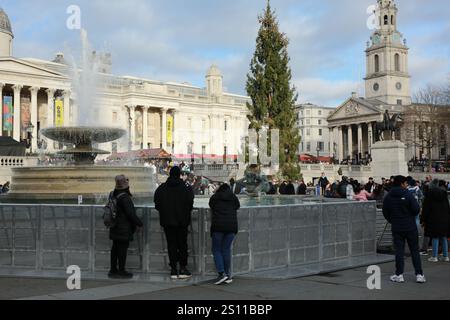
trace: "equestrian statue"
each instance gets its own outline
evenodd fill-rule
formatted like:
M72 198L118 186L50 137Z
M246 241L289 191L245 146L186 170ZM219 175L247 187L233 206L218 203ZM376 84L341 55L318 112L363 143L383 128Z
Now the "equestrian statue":
M391 118L388 110L386 110L383 116L383 121L381 122L377 122L376 125L376 131L380 141L382 141L386 140L384 135L386 131L390 133L390 136L391 140L395 140L395 133L399 126L399 124L402 119L401 115L399 114L394 114Z

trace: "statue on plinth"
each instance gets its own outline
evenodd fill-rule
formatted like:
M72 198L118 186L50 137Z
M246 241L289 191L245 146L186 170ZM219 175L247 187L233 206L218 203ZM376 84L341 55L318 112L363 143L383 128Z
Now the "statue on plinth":
M376 131L381 142L382 141L386 140L385 137L385 133L388 132L389 134L390 139L388 140L395 140L395 133L398 128L399 128L399 124L402 119L401 115L399 114L394 114L391 118L388 110L386 110L383 116L383 121L381 122L377 122L376 125Z
M255 165L250 165L246 170L244 174L244 178L235 182L245 188L246 194L250 196L258 196L263 193L268 193L271 188L266 176L262 175L259 166Z

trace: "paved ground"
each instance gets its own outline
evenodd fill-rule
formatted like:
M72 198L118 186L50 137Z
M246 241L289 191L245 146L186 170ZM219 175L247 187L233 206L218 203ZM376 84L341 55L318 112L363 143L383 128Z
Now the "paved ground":
M369 276L366 272L367 268L358 268L324 275L285 280L237 278L232 285L216 286L209 283L192 285L188 283L179 282L171 283L149 283L141 284L133 282L87 281L82 282L83 290L68 292L64 280L0 278L0 299L122 299L145 300L260 300L268 299L273 300L281 299L285 300L300 299L387 299L450 300L450 263L441 262L434 264L428 262L424 258L424 269L428 282L424 284L416 284L409 257L406 261L407 269L405 274L406 284L396 284L389 282L389 277L394 269L394 263L388 263L380 265L382 276L381 290L367 290L366 281Z

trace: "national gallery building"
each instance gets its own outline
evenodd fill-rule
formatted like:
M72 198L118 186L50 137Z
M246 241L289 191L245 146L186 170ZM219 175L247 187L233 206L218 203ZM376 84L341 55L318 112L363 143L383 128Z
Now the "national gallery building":
M113 152L124 152L143 149L162 148L177 158L189 160L194 158L198 161L204 160L208 162L226 160L231 161L240 153L242 137L246 136L248 125L246 104L248 97L224 92L222 74L216 66L212 66L207 72L205 79L205 89L186 84L155 81L131 77L120 77L111 74L111 55L92 52L92 57L99 61L99 83L96 90L97 111L94 115L98 121L92 121L100 125L126 129L129 136L99 148ZM78 101L71 78L72 70L62 54L58 54L54 60L48 61L31 58L17 58L13 56L13 43L14 37L10 21L6 13L0 8L0 89L3 108L0 115L1 136L8 136L17 141L31 140L30 150L56 151L65 147L48 140L39 134L40 129L56 126L71 126L83 124L82 119L88 115L78 108Z

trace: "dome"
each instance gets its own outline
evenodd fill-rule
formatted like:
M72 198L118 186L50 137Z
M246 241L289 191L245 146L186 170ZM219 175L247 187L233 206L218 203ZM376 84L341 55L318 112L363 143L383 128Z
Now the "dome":
M10 34L12 37L13 35L13 34L10 21L8 16L1 7L0 10L0 32L4 32Z
M207 76L222 76L221 72L217 66L216 65L212 65L209 69L207 73Z

